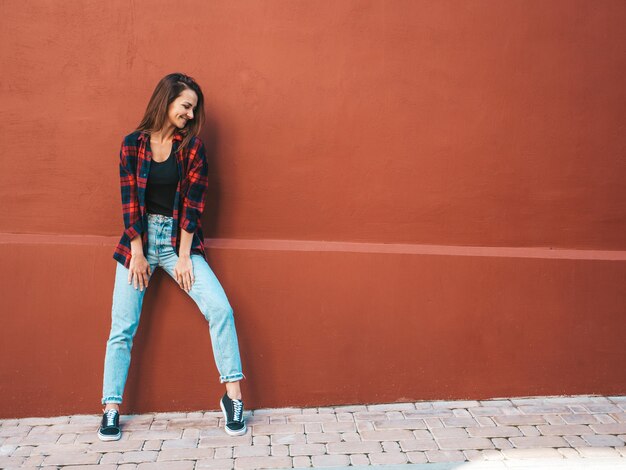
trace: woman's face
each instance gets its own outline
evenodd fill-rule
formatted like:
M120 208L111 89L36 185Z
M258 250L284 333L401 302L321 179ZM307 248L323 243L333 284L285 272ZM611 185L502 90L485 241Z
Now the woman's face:
M197 104L197 96L195 92L189 89L184 89L180 94L168 107L168 117L171 124L180 129L184 128L188 121L194 118L194 114Z

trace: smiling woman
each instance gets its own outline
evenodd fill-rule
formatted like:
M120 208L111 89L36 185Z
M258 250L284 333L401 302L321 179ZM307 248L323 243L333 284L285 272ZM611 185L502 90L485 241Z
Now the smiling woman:
M243 377L233 311L221 285L206 261L201 221L208 181L205 148L198 135L204 121L203 94L195 80L185 74L175 73L166 76L158 83L139 126L123 140L120 152L120 179L123 214L125 229L113 255L117 262L113 298L111 331L106 348L102 404L106 406L98 434L101 441L120 440L119 410L130 364L132 343L138 326L144 294L152 274L158 267L164 269L195 302L208 322L214 357L220 376L220 382L225 383L226 391L219 403L225 417L225 431L232 436L246 433L240 383Z

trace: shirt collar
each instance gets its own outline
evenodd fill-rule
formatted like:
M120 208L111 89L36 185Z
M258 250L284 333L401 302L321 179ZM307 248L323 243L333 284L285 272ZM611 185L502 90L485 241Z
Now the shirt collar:
M180 131L179 129L175 129L173 137L172 140L173 142L178 141L182 141L184 136ZM149 140L150 133L146 132L147 131L142 131L137 139L142 140Z

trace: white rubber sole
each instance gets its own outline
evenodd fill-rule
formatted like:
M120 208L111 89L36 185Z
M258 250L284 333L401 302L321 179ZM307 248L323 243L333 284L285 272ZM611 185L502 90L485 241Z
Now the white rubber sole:
M121 432L116 435L111 436L107 435L102 435L99 430L97 434L98 436L98 438L102 441L116 441L120 439L122 434Z
M225 432L229 435L233 436L237 436L245 434L247 430L247 427L245 423L245 421L242 429L237 431L233 431L227 428L226 423L228 418L223 404L221 400L220 401L220 407L223 413L225 422L224 426Z

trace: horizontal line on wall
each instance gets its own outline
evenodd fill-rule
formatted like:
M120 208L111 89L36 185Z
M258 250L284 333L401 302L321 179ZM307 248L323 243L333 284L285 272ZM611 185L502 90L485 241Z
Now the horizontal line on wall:
M205 239L206 248L214 249L264 250L277 251L336 252L428 255L453 256L494 257L595 260L622 261L626 260L626 251L571 249L555 249L548 247L499 247L411 244L395 244L359 242L264 239L216 239ZM26 234L0 233L0 244L19 244L23 245L36 244L108 246L114 247L119 241L119 237L114 237L87 235Z

